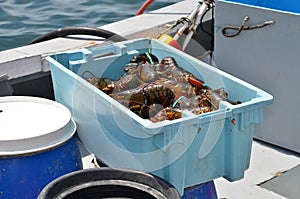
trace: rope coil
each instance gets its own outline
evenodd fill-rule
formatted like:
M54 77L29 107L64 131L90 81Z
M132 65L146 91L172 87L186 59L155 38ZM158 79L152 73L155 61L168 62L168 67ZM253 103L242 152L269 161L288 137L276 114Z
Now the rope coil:
M223 36L228 37L234 37L240 34L242 30L251 30L265 27L266 26L271 25L275 23L275 21L266 21L263 23L251 26L245 26L245 24L249 19L249 17L247 15L243 20L240 26L225 26L222 28L222 32ZM232 33L228 33L227 30L236 30L236 32Z

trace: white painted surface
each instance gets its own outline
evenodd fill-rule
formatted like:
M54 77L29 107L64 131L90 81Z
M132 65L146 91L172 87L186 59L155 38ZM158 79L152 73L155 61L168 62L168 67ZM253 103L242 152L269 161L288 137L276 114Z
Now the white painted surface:
M300 113L300 107L296 105L300 102L300 94L297 92L299 83L299 60L300 42L299 38L300 30L300 13L290 13L282 11L235 3L228 1L220 0L216 1L215 12L215 35L214 60L218 68L252 84L273 95L274 99L273 104L265 109L265 115L263 125L257 127L254 136L259 139L294 151L300 153L300 146L299 142L300 136ZM224 36L221 30L225 27L229 25L239 26L246 15L250 18L244 26L250 26L262 23L266 21L275 21L274 24L261 28L248 31L243 31L237 36L228 38ZM262 4L276 5L275 1L262 1ZM259 5L258 1L249 1ZM291 2L285 4L293 4Z
M267 145L254 141L251 156L250 167L245 173L244 178L238 181L232 182L227 181L223 178L216 179L214 182L217 190L218 198L237 199L272 199L282 199L286 197L284 197L261 187L256 185L260 183L270 179L274 176L279 172L285 171L290 169L294 167L300 163L300 156L296 154L291 153L288 151ZM300 184L300 178L299 181Z

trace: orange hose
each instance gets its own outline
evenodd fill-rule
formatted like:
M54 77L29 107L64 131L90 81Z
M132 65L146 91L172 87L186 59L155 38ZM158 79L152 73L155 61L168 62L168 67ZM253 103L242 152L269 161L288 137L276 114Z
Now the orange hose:
M142 14L147 8L148 6L149 8L150 4L151 4L155 1L153 0L146 0L144 3L137 12L136 15L136 16Z

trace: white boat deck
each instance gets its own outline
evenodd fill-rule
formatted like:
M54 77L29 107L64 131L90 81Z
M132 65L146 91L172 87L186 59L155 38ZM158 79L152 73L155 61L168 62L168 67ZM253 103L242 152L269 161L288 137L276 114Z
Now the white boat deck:
M293 197L272 191L257 185L263 182L267 181L275 176L279 177L293 168L300 165L300 154L294 153L290 151L257 141L253 141L253 145L251 157L250 168L246 171L243 179L235 182L229 182L222 178L214 180L217 190L218 198L236 199L255 198L277 199L286 198L291 198ZM75 40L68 38L61 38L54 40L32 45L9 50L0 52L0 74L7 73L11 79L41 72L49 71L49 67L43 58L49 54L54 52L67 50L76 48L89 47L102 43L101 41L81 40ZM103 26L102 28L109 30L129 38L133 35L139 32L139 36L149 37L155 33L160 31L162 28L157 28L188 14L193 8L196 2L193 0L186 0L172 6L172 8L166 8L136 17ZM298 169L293 180L294 185L289 188L294 189L296 194L300 195L298 188L300 184L300 170ZM91 161L92 155L83 156L84 168L91 167ZM288 188L284 187L282 192ZM146 30L150 30L151 28L152 32Z
M300 155L284 149L271 145L257 141L253 141L250 165L249 169L245 173L244 178L238 181L233 182L229 182L223 178L215 179L215 184L219 198L236 199L242 198L247 199L255 198L268 199L299 198L300 193L299 189L300 181L300 169L297 170L298 174L294 176L296 180L293 185L288 182L282 182L291 185L291 187L286 187L282 186L282 189L293 189L293 195L287 195L285 192L289 190L279 190L277 193L264 188L258 185L273 178L284 174L293 168L300 165ZM295 193L298 193L298 197L295 196ZM281 195L284 193L285 195Z
M214 180L217 193L219 199L265 199L297 199L300 197L295 197L300 194L299 188L300 180L300 169L294 172L293 179L289 178L291 182L287 182L283 179L281 184L282 190L277 186L278 191L276 192L263 188L259 185L272 179L278 178L282 175L284 175L297 166L300 167L300 154L295 153L266 143L255 140L253 141L250 165L249 169L246 171L243 179L234 182L230 182L223 178L219 178ZM84 169L93 168L96 166L92 163L94 156L83 151L85 155L82 160L83 160Z

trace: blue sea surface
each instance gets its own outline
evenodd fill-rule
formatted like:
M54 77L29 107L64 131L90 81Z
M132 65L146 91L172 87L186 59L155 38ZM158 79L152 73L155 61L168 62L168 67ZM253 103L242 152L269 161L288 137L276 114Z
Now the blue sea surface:
M97 27L130 17L133 17L145 0L63 0L0 0L0 51L25 45L37 37L60 28L74 26ZM159 8L180 1L178 0L160 0L151 4L145 12L151 11Z

